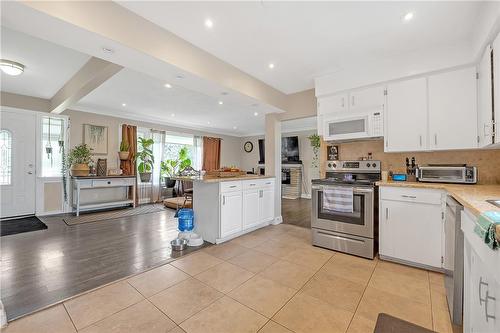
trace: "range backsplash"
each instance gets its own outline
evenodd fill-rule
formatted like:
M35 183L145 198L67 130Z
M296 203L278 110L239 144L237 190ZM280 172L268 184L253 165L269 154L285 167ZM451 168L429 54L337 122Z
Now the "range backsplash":
M435 152L419 152L397 153L384 153L383 140L372 140L368 141L364 141L334 144L339 147L339 159L344 160L357 160L363 157L367 157L368 153L372 153L372 159L382 161L382 170L398 172L405 172L405 157L415 157L417 164L422 165L432 163L452 164L461 163L465 163L478 168L478 183L483 184L500 184L500 149L468 150L462 150ZM329 143L322 143L321 152L321 162L326 161L326 146ZM322 175L324 177L324 168L321 169ZM322 167L325 164L321 163Z

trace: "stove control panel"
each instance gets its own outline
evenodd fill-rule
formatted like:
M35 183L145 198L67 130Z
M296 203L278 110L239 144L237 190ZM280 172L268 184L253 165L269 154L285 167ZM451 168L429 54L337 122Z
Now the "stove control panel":
M380 172L381 168L381 162L377 160L367 160L363 161L326 161L326 170L329 171L365 171Z

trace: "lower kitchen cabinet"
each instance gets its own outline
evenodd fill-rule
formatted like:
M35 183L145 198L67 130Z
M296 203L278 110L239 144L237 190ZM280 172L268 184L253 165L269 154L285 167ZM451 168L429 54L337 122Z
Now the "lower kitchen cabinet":
M221 237L225 237L231 234L238 232L242 230L242 193L239 191L237 192L222 193L221 196L220 221L221 229Z
M388 187L380 187L379 219L379 252L382 258L399 261L418 266L441 269L442 265L443 206L442 201L442 191L434 190Z
M270 221L274 219L274 196L275 194L274 189L274 185L273 187L269 187L261 189L260 201L259 208L259 217L261 221Z

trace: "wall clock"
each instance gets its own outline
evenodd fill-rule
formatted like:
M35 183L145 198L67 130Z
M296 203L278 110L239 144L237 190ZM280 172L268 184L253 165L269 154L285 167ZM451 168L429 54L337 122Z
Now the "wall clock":
M253 143L249 141L247 141L246 143L245 141L244 148L245 152L250 153L253 149Z

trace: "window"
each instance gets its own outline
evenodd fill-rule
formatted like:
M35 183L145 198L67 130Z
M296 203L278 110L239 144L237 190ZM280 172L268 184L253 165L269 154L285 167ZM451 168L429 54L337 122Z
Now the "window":
M188 156L192 161L193 153L193 136L189 135L175 134L167 134L165 137L165 142L163 156L164 160L171 159L177 159L179 155L180 150L185 147L188 149Z
M63 118L45 117L42 118L41 143L41 177L60 177L62 173L62 168L64 149L65 139L64 135L65 131L65 122Z
M11 185L12 163L12 135L10 131L4 130L0 130L0 185Z

